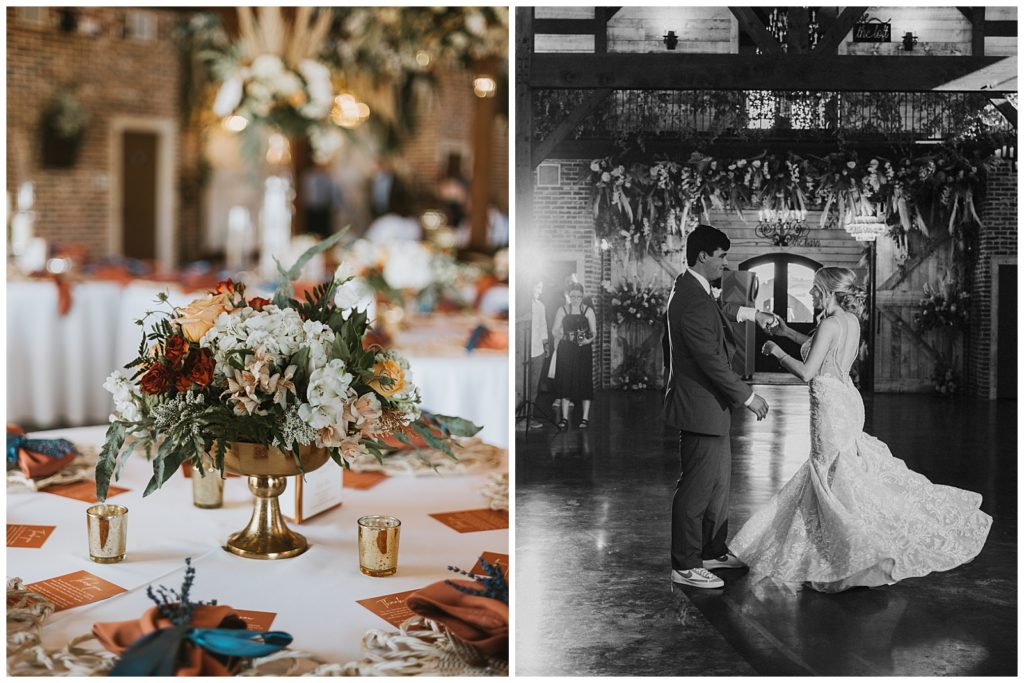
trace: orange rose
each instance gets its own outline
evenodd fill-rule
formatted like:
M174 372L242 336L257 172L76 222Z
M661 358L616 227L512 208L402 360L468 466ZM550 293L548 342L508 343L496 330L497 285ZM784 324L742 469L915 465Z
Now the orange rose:
M180 317L174 320L181 328L185 338L192 342L198 342L207 331L212 328L217 317L223 312L233 310L229 291L195 300L181 310Z
M373 368L375 379L369 383L369 386L378 392L382 396L389 397L403 390L406 385L403 368L395 361L390 359L384 359L376 363ZM390 378L391 382L381 382L382 378Z
M149 368L149 370L140 378L140 386L143 391L148 394L158 394L163 392L167 387L171 378L168 369L164 364L157 362Z
M249 306L257 311L263 311L264 306L268 305L272 302L268 299L260 297L255 297L247 301Z
M235 291L235 284L231 278L228 278L224 280L219 282L216 288L213 293L215 294L232 293Z

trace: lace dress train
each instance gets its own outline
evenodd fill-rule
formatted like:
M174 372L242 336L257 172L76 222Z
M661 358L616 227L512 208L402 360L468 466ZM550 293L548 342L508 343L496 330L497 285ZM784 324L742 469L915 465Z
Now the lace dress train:
M750 568L752 574L769 576L784 583L810 583L812 588L824 592L838 592L856 586L878 586L953 568L974 559L983 547L991 525L991 517L980 510L981 494L933 483L910 469L881 441L863 432L864 410L862 399L846 372L840 372L834 353L830 353L820 374L810 381L811 455L784 487L740 529L729 545L731 551Z

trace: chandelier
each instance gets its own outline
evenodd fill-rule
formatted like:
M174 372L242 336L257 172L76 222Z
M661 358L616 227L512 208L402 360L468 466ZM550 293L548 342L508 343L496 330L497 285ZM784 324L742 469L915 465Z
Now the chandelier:
M777 247L795 246L807 235L806 211L802 210L779 209L761 209L759 213L759 221L754 232L759 236L769 240Z
M863 242L872 242L876 240L878 236L885 234L888 230L888 226L880 217L872 215L855 216L852 221L845 226L846 231L858 241Z

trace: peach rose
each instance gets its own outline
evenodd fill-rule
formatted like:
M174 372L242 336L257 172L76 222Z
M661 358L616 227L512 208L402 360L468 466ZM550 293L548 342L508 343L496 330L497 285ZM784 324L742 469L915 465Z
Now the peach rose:
M373 368L375 379L369 383L369 386L383 396L389 397L403 390L406 385L403 368L395 361L390 359L384 359L376 363ZM393 381L387 383L383 382L381 378L389 378Z
M225 292L215 295L210 295L193 301L181 311L180 317L172 321L181 326L184 337L190 342L198 342L207 331L212 328L217 317L223 312L229 311L233 308L230 297L230 293Z
M360 433L364 435L370 434L382 416L382 410L381 405L375 394L371 392L367 392L347 406L346 417L360 429Z

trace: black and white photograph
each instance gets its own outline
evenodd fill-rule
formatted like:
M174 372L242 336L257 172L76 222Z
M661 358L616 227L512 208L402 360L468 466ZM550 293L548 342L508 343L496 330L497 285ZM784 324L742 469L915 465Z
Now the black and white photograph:
M1013 676L1017 675L1017 229L1018 223L1017 8L1006 6L517 7L515 11L515 313L515 671L516 675L715 676Z

